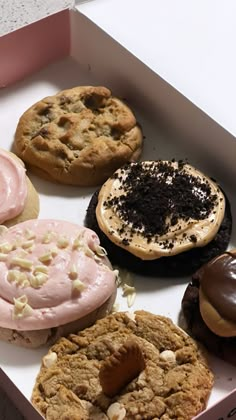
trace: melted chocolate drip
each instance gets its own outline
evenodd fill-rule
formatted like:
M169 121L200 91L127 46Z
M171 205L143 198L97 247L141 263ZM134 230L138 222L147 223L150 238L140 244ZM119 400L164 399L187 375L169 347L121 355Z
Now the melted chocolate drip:
M236 322L236 253L226 252L221 256L217 257L210 262L204 265L196 274L195 278L198 278L203 291L211 303L224 318Z

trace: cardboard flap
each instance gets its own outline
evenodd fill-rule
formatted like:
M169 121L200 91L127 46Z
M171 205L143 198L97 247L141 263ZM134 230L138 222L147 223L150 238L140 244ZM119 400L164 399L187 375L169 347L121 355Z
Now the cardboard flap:
M38 2L33 0L29 0L26 2L23 0L10 0L2 2L1 7L0 34L2 36L33 23L38 21L46 17L54 14L63 10L73 8L74 4L74 0L51 0L50 2L45 0Z

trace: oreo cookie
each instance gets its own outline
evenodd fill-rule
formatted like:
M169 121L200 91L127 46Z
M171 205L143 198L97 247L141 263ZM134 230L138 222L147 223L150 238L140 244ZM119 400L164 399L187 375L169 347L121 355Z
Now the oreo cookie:
M108 192L106 199L102 197L106 209L110 206L122 219L122 223L118 230L120 237L120 243L101 229L96 216L96 209L98 205L98 198L100 190L95 192L88 206L85 222L86 226L94 230L99 235L102 245L106 248L111 262L136 273L152 276L173 277L191 275L206 262L225 251L229 243L232 227L232 219L229 201L218 185L214 183L215 187L215 193L211 190L209 183L210 179L204 176L201 181L198 174L194 176L189 169L190 165L182 161L156 161L150 162L133 163L125 166L116 172L108 181L118 182L117 192L124 186L126 192L122 195L119 191L116 198ZM224 214L213 238L205 246L196 246L197 238L191 227L192 220L200 219L204 220L215 212L214 207L218 200L216 192L219 192L225 199L225 207ZM163 255L145 259L137 253L130 252L130 246L136 233L143 236L145 240L144 248L164 237L170 227L174 229L174 238L181 233L179 240L184 252L173 252L176 244L173 238L162 240L158 249ZM186 233L179 221L186 227L190 226L190 233ZM132 226L128 235L126 226ZM109 232L112 236L112 227ZM106 187L107 181L102 188Z

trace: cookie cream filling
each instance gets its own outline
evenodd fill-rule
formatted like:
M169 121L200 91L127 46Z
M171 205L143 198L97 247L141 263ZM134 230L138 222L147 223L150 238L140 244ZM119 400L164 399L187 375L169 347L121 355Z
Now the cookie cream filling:
M197 272L196 276L199 280L200 285L199 290L199 306L202 317L205 323L212 332L221 337L236 337L236 251L225 252L225 253L206 264Z
M98 308L112 295L116 287L116 272L113 271L96 234L91 230L66 221L52 220L29 220L2 231L0 238L0 310L1 316L0 327L21 330L35 330L56 327L81 318Z
M0 152L0 195L1 199L0 204L0 224L12 219L17 216L22 212L24 208L27 195L27 185L26 180L25 169L18 159L13 158L10 153L5 151L1 149Z
M145 261L173 255L186 251L194 247L203 247L213 239L218 231L224 217L225 207L225 197L215 182L193 167L182 161L146 161L139 163L132 163L117 170L113 176L107 180L100 190L96 212L97 220L100 228L112 242Z

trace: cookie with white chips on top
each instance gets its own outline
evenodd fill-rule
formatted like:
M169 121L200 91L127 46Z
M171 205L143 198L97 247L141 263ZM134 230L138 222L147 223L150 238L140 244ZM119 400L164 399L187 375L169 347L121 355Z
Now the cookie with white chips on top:
M32 394L32 402L46 420L56 420L61 417L70 419L131 420L149 419L178 420L190 420L205 408L213 385L213 376L204 353L198 344L168 318L145 311L135 311L134 313L120 312L114 313L98 321L91 327L80 332L61 339L54 345L44 357Z
M66 221L56 220L35 220L27 221L10 228L2 227L0 238L0 339L26 347L38 347L44 344L53 342L60 336L73 332L90 325L98 319L110 312L116 296L116 285L117 271L113 270L104 250L100 245L97 235L91 230Z

